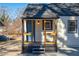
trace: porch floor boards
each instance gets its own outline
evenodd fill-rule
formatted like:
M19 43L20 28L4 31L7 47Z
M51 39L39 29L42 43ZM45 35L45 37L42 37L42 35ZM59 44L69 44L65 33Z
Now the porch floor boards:
M39 44L33 43L35 44L28 44L24 46L24 52L27 53L32 53L32 51L34 48L37 49L44 48L45 50L45 52L56 52L56 45L52 44L46 44L46 46L45 48L43 44ZM39 50L39 52L40 52L40 51Z

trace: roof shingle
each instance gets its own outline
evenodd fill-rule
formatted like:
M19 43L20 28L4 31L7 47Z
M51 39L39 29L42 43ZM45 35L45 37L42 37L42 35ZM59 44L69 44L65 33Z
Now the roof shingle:
M52 3L50 4L28 4L28 5L23 14L23 17L28 18L35 18L33 19L37 18L58 18L60 16L79 16L79 3ZM52 13L49 12L49 16L47 13L47 17L46 15L43 15L46 10L48 12L48 9L52 11ZM51 17L50 16L51 14Z

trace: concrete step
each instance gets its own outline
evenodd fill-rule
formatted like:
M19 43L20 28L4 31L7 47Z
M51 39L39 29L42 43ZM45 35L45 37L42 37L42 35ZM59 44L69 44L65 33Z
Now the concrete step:
M57 50L55 49L57 49L56 45L47 45L45 48L45 52L56 52Z
M32 53L45 53L45 48L33 48L32 51Z

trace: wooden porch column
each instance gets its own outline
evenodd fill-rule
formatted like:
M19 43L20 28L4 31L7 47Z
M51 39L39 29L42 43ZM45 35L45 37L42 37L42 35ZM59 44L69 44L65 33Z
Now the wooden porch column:
M26 24L27 20L26 22L27 19L25 19L23 20L24 24L23 22L24 26L24 33L27 33L27 28ZM26 41L26 37L27 38L25 34L24 36L24 41Z
M54 38L55 38L55 46L56 44L55 49L56 53L57 51L57 20L54 20L55 27L54 32L55 30L56 34Z
M35 41L34 36L34 20L32 18L32 42L34 42Z
M44 20L44 47L46 47L46 26L45 28L46 24L46 20Z
M22 19L22 53L24 53L24 19Z
M24 46L24 42L25 42L27 37L26 37L25 33L27 32L26 24L26 20L24 19L22 19L22 53L24 53L24 48L25 50Z

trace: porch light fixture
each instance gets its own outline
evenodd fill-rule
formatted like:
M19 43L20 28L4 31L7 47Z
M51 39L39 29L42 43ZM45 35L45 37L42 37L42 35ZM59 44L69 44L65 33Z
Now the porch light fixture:
M40 24L40 21L38 20L37 24Z

